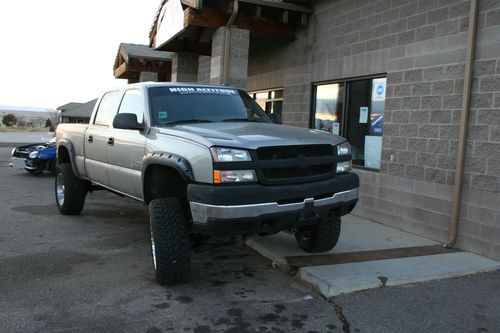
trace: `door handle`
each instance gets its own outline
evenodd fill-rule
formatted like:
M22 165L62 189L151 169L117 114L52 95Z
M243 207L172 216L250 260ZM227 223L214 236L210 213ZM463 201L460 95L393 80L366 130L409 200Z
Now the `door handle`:
M107 143L108 145L113 146L114 142L114 138L113 137L109 137L111 138L108 138Z
M89 143L93 143L93 136L91 135L88 136L88 141Z

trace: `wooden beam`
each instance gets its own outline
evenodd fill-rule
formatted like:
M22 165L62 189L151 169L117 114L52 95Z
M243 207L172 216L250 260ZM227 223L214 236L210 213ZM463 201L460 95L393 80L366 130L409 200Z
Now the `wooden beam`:
M247 30L256 35L274 37L285 38L291 40L295 39L292 25L274 21L268 21L252 19L242 15L238 15L235 20L234 25L239 28ZM217 28L226 25L228 18L224 15L217 11L212 9L206 8L200 11L193 10L192 8L186 8L184 18L184 26L195 26L207 28Z
M301 5L284 2L277 0L239 0L240 2L258 5L266 6L276 8L293 11L301 13L310 14L314 12L313 8Z
M126 63L122 63L121 65L117 67L114 71L114 74L115 78L121 78L122 76L126 71Z

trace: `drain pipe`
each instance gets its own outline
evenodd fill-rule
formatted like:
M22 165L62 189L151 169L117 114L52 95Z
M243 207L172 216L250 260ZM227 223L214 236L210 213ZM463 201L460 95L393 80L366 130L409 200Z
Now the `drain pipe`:
M450 249L455 245L457 238L460 213L462 190L466 144L470 106L472 80L473 78L472 72L476 42L477 32L477 24L478 0L471 0L470 4L469 23L464 78L463 95L460 120L459 136L455 174L452 203L451 222L451 228L448 243L443 246Z
M227 86L229 77L229 60L230 44L231 32L231 28L238 13L238 0L234 0L233 3L232 13L228 21L226 26L225 37L223 67L223 80L222 84Z

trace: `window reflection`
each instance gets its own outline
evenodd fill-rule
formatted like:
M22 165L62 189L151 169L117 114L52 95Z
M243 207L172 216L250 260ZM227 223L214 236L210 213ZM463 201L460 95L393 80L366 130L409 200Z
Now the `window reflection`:
M333 134L339 135L341 134L340 127L342 120L342 110L344 90L344 83L336 83L334 84L330 84L318 86L316 88L315 104L314 127L317 129L329 132Z
M275 90L270 90L254 92L250 92L249 95L253 97L257 104L264 110L265 110L267 114L276 114L282 117L283 99L283 89L273 89Z

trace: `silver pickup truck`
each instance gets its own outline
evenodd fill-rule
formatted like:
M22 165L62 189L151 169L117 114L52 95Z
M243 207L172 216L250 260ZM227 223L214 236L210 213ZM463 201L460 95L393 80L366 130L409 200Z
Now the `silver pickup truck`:
M141 201L149 207L151 246L157 281L165 286L189 280L191 241L194 236L264 235L287 231L294 233L299 246L309 252L327 251L335 246L340 235L341 216L350 212L357 202L359 181L357 175L351 172L351 147L344 138L320 131L276 124L276 117L267 114L244 92L232 87L173 83L139 83L104 93L97 102L89 124L60 124L56 130L58 171L55 184L56 203L61 213L71 215L81 213L87 192L97 189L103 189Z

